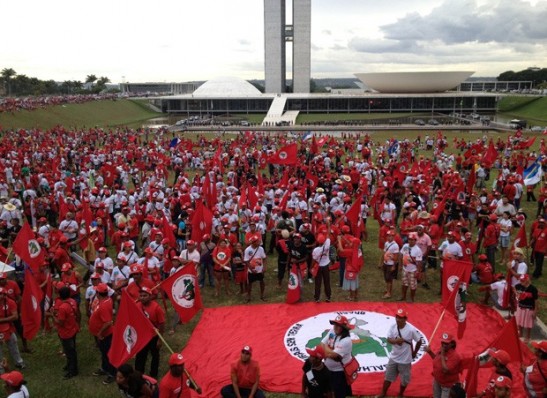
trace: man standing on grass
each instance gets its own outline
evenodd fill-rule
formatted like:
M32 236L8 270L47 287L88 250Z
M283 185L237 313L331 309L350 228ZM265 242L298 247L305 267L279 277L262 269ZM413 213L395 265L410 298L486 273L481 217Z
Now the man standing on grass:
M409 234L408 239L408 243L403 245L400 251L399 257L400 257L399 263L402 264L403 269L402 288L402 297L398 301L406 301L408 288L410 287L410 302L414 302L417 285L417 278L416 276L417 272L421 270L422 266L422 251L416 244L417 238L417 234L414 232Z

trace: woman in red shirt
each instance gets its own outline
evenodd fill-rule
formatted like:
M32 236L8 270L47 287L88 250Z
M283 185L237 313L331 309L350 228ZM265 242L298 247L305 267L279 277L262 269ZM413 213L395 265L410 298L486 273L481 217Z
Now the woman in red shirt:
M232 254L228 239L222 236L219 245L215 247L212 254L214 265L215 287L215 297L220 296L221 284L223 284L227 295L231 294L229 286L229 279L231 270L230 265Z

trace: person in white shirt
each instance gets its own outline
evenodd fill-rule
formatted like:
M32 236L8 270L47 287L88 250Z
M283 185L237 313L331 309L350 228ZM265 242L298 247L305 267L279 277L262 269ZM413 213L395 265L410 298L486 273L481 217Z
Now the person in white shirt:
M199 273L199 269L200 255L199 251L196 248L196 242L193 240L188 240L186 244L187 248L180 252L179 259L183 267L188 264L194 264L197 273Z
M321 344L325 352L325 365L330 372L331 387L333 392L334 398L342 398L352 394L351 386L347 383L344 370L344 366L351 362L352 358L352 340L350 334L350 330L354 329L355 326L351 324L347 318L343 315L339 315L333 320L328 321L333 327L325 336L322 340Z
M384 299L391 298L392 292L392 286L394 277L396 273L396 268L398 264L399 245L395 242L394 237L395 233L392 231L388 231L386 235L387 240L384 245L384 253L380 260L379 268L383 269L384 276L384 280L386 284L386 288L385 292L383 296Z
M455 235L451 230L447 235L447 239L441 243L438 249L441 254L442 259L445 260L454 259L459 260L463 258L463 250L459 243L455 242ZM441 268L444 266L441 262Z
M247 302L250 302L251 298L252 282L258 281L260 285L260 297L262 301L266 301L264 295L265 288L264 277L264 267L266 258L266 254L262 246L260 246L260 237L254 236L249 239L250 245L244 250L244 262L248 264L248 279Z
M94 262L92 269L90 269L90 272L93 273L98 263L102 263L104 267L104 270L110 274L112 273L114 267L114 263L112 259L111 258L107 256L107 251L106 247L100 247L97 252L97 257Z
M395 315L396 323L390 327L387 336L387 342L392 345L392 348L386 368L385 376L381 394L377 397L384 398L391 384L396 380L397 376L400 376L400 387L399 396L403 397L406 389L411 380L411 365L422 344L421 336L415 328L407 323L407 312L403 309L398 309ZM416 341L416 346L412 343Z
M498 218L497 222L500 227L499 242L499 246L501 250L501 262L503 263L508 260L508 250L510 246L512 223L509 211L504 211L501 218Z
M313 260L317 265L317 273L315 277L315 283L314 298L316 303L320 302L321 286L323 282L326 298L325 302L330 302L331 298L330 271L329 269L330 261L329 253L331 241L328 237L330 234L330 221L327 225L328 230L327 235L323 234L319 234L316 239L317 247L313 248L312 255Z
M414 303L416 288L417 290L417 282L416 273L422 269L422 261L423 257L421 249L416 244L417 238L417 234L414 232L409 234L408 239L408 243L403 245L399 254L399 263L402 264L403 269L402 288L402 298L398 301L406 301L406 297L409 286L410 288L410 301Z
M520 283L519 280L520 276L527 274L528 269L527 265L524 261L525 258L524 253L521 248L515 248L513 252L514 259L507 263L507 272L512 275L511 282L511 287L513 287Z

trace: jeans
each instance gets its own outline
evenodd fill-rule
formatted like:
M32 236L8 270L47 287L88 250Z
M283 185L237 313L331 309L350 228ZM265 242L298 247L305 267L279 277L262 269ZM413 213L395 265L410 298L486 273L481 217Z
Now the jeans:
M331 388L333 392L334 398L343 398L353 395L352 392L351 386L347 384L345 373L344 371L338 371L334 372L330 371L330 382Z
M213 267L213 263L200 263L200 271L199 282L199 286L202 287L205 285L205 274L207 273L208 274L209 286L214 287Z
M538 278L542 275L542 271L545 254L537 251L534 251L534 261L535 269L534 267L533 277Z
M343 286L344 275L345 271L346 258L341 257L337 260L339 261L339 285L340 287Z
M497 247L496 245L491 245L486 247L486 253L488 261L491 265L493 269L493 273L495 273L495 255Z
M5 342L7 346L11 356L13 360L17 365L21 365L24 363L19 351L18 347L18 343L17 336L15 333L11 333L11 334L10 338L6 341ZM0 344L0 358L4 357L3 352L3 344ZM3 370L2 368L2 372L3 374Z
M315 278L315 285L314 298L316 301L320 299L321 289L321 285L323 281L326 299L330 300L331 296L330 274L329 265L317 268L319 269Z
M135 369L142 373L146 373L145 370L147 357L149 352L151 353L151 360L150 371L149 375L154 378L157 378L158 374L159 363L160 355L158 344L159 337L157 336L150 340L150 341L142 350L137 353L135 360Z
M73 375L78 375L78 367L76 345L76 334L72 337L66 339L60 338L63 350L66 357L66 368L67 372Z
M451 387L442 387L438 382L434 380L433 383L433 398L449 398L450 394Z
M108 357L108 353L110 349L112 341L112 334L108 335L101 340L96 338L97 345L101 353L101 369L109 375L115 377L116 373L116 369L110 362Z

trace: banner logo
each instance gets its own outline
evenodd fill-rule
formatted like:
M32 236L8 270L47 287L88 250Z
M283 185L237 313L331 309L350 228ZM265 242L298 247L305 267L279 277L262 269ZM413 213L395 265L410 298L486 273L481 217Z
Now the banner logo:
M389 359L389 355L392 349L391 345L387 343L387 330L395 323L395 317L381 313L365 311L342 311L322 313L302 320L291 325L286 332L284 338L285 347L292 356L303 361L309 357L305 348L312 348L318 345L331 329L329 321L342 314L356 327L349 332L352 340L352 353L359 363L359 373L384 372ZM424 355L423 347L429 343L424 333L417 329L422 341L422 346L414 359L413 363L419 362Z
M131 354L133 348L137 342L138 338L137 332L135 328L128 324L124 330L123 335L123 340L125 344L127 353Z
M37 240L33 239L32 239L28 241L28 250L30 257L34 259L40 255L41 249L40 245Z
M194 304L195 294L195 277L190 274L186 274L181 276L173 283L172 288L172 296L178 305L185 308L192 308Z
M288 156L286 152L285 151L281 151L279 154L279 158L282 160L285 160Z

